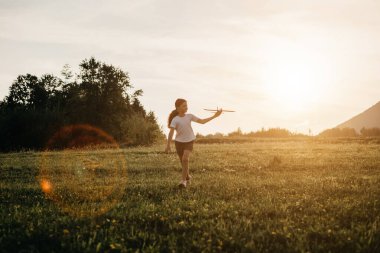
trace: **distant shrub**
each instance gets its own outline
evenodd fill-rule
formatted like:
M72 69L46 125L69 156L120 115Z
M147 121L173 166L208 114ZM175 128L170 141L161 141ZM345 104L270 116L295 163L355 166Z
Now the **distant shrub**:
M204 135L200 134L201 133L196 133L196 138L204 138Z
M267 137L276 138L291 137L295 135L289 131L290 130L279 128L269 128L268 130L262 129L258 131L254 132L253 131L247 134L247 136L256 137Z
M239 128L235 131L228 133L229 138L230 137L235 136L243 136L243 135L242 131L240 127L237 127Z
M200 135L198 135L198 137L205 138L220 138L224 137L224 134L219 132L217 132L213 134L207 134L206 136Z

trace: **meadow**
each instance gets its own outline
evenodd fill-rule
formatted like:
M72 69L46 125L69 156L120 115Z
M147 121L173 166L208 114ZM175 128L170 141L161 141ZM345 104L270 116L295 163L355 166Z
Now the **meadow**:
M185 189L178 188L181 172L179 160L172 144L172 153L164 154L165 144L151 146L119 149L55 152L25 152L0 154L0 252L380 252L380 142L376 140L340 139L311 139L276 139L229 143L206 143L196 142L190 160L191 184Z

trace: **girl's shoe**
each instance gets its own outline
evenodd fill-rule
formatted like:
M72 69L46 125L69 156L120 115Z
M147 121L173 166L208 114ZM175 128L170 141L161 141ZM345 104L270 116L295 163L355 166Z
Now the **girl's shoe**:
M186 177L186 182L189 184L192 177L189 175Z
M182 188L186 188L187 184L187 181L186 180L182 180L179 184L179 187Z

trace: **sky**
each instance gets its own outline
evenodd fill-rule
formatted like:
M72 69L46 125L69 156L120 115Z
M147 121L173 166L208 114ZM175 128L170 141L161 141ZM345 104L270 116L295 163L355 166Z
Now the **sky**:
M42 0L0 1L0 100L7 96L9 87L18 75L29 73L39 76L48 73L59 76L64 65L69 64L75 73L81 60L92 57L128 72L134 89L142 89L144 93L140 100L146 110L154 112L164 133L168 134L167 121L169 113L175 108L174 103L177 98L185 98L188 103L189 112L203 119L213 115L202 109L218 107L237 111L233 113L224 113L219 117L203 125L191 123L195 133L230 133L240 127L243 133L276 127L286 128L294 132L317 134L325 129L334 127L380 101L380 1L322 0L318 1L222 0L194 1L176 0L130 0L84 1L72 0L62 1Z

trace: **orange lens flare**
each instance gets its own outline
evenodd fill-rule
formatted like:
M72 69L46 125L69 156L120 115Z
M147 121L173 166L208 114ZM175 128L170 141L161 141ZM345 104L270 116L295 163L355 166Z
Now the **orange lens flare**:
M52 187L52 185L49 180L45 179L42 179L40 183L41 188L43 192L48 194L51 193Z

